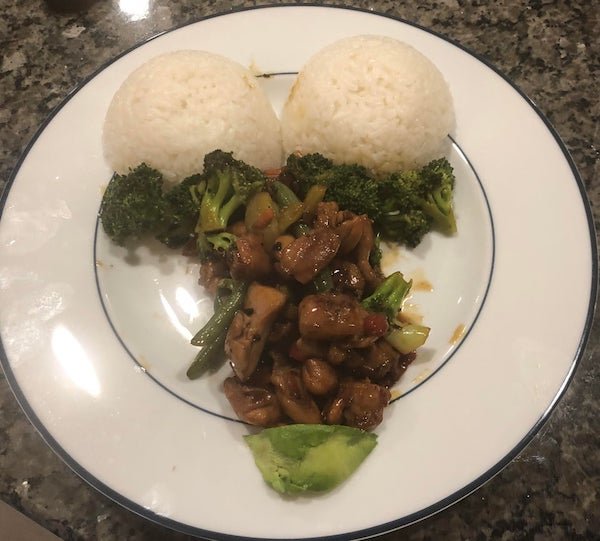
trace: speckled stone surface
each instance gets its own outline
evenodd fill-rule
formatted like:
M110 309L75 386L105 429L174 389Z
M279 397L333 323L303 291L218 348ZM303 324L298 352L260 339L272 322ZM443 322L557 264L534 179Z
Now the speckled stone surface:
M515 81L543 111L561 135L583 178L596 218L600 199L599 159L600 11L595 2L534 0L525 3L510 0L493 2L452 0L405 2L374 0L350 4L398 16L427 27L449 37L487 59ZM475 540L484 539L581 540L600 539L600 376L597 359L600 329L596 324L571 386L543 429L513 463L474 494L424 522L385 536L386 540ZM83 80L113 56L153 34L201 17L255 2L151 0L148 15L134 22L118 6L124 2L87 0L81 12L58 11L50 8L77 2L62 1L3 0L0 27L0 179L3 185L30 138L49 112ZM118 506L77 478L48 448L20 410L4 378L0 374L0 497L62 538L72 540L181 540L190 538L151 523Z

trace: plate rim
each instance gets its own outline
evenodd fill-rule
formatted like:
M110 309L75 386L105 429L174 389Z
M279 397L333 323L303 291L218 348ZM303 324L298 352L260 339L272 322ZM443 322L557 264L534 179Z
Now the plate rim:
M185 27L211 19L248 11L278 8L312 8L354 11L390 19L424 31L462 50L498 75L516 91L542 121L559 148L568 165L579 190L590 237L590 254L592 262L590 292L587 311L579 342L567 374L560 387L548 406L528 432L502 459L472 481L441 500L418 511L391 521L367 528L339 534L300 538L306 540L340 541L364 539L397 530L441 512L474 492L502 471L532 440L548 420L569 386L580 363L590 336L597 302L598 288L598 249L594 218L583 180L569 151L556 129L532 99L511 79L484 57L450 37L420 24L395 15L357 6L339 5L324 5L313 2L302 3L284 2L283 3L236 7L197 18L152 35L136 43L105 62L78 83L49 113L21 152L0 196L0 216L1 220L10 190L26 158L38 139L55 117L72 98L87 84L116 61L142 46L164 35ZM69 455L45 427L21 390L12 370L0 335L0 362L10 388L26 417L49 447L68 467L84 481L105 496L126 509L157 524L182 533L222 541L247 540L278 541L292 537L275 538L243 536L211 531L174 520L150 510L122 495L98 479Z

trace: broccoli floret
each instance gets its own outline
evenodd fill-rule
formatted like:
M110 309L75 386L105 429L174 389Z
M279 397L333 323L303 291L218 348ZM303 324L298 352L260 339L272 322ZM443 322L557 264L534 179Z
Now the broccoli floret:
M375 228L384 239L401 242L411 247L417 246L425 235L434 227L445 233L456 232L456 226L452 205L454 177L450 163L444 158L432 162L420 170L392 174L382 178L376 178L364 167L357 165L337 165L317 153L304 156L290 155L283 174L291 178L296 189L303 197L312 185L324 185L327 189L324 200L335 201L343 208L358 214L367 214L373 221Z
M408 174L406 179L398 175L392 175L379 179L374 178L365 167L357 165L336 165L319 154L311 154L301 157L292 154L288 159L284 173L293 178L296 189L303 195L314 185L319 184L327 187L324 199L328 201L336 201L342 209L346 209L358 214L366 214L372 219L376 230L385 239L403 243L412 247L418 245L422 238L431 228L432 218L424 212L421 206L421 198L425 195L422 191L422 182L418 173Z
M374 220L377 229L385 239L399 241L411 247L417 246L425 235L431 230L432 218L423 211L420 203L423 195L422 186L419 175L415 171L402 175L391 175L378 181L378 196L380 203L380 213Z
M361 303L364 308L369 311L385 314L389 322L393 322L401 308L403 302L409 292L412 285L412 280L407 282L401 272L397 271L385 278L385 279L370 296L363 299Z
M161 174L145 164L142 164L124 175L115 174L109 183L103 196L99 214L105 233L116 243L122 245L128 237L139 237L147 233L154 233L162 226L165 207L165 202L162 196L162 187L163 179Z
M178 247L183 245L193 237L196 224L198 220L200 200L206 185L201 175L197 174L188 177L164 194L165 206L164 210L162 231L157 234L157 239L170 247Z
M289 174L293 179L297 191L304 197L312 185L317 184L315 180L321 174L335 167L332 161L317 153L301 156L297 154L292 154L288 156L284 170L284 174Z
M206 262L211 259L218 258L222 258L230 249L234 248L237 240L236 235L223 231L216 233L207 233L201 232L197 234L196 242L197 254L201 262Z
M359 165L336 165L319 154L310 154L302 157L294 155L289 156L286 163L285 174L293 176L296 191L304 198L312 185L321 185L326 187L324 201L336 201L340 208L351 211L357 214L366 214L374 221L380 212L380 204L377 181L370 175L367 169Z
M221 232L214 234L207 234L206 238L208 242L214 251L221 253L227 252L230 248L234 247L237 239L236 235L226 232Z
M380 181L380 197L382 213L376 223L386 238L402 238L407 245L415 247L420 242L423 236L433 228L447 234L456 233L456 224L453 208L454 177L452 168L446 158L431 161L423 169L393 174Z
M203 176L206 181L206 189L201 199L199 219L196 228L197 233L223 230L227 226L233 214L255 193L265 187L266 178L260 170L233 158L232 154L217 150L205 156Z
M442 158L431 162L422 169L420 173L426 194L423 198L421 205L423 209L433 220L435 227L444 233L448 234L452 234L456 232L456 222L453 207L453 194L455 179L452 167L446 158Z

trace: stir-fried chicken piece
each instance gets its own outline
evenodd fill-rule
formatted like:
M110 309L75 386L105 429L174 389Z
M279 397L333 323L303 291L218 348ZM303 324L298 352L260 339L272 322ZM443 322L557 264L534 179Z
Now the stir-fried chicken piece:
M416 359L416 352L410 352L412 353L402 355L394 362L386 375L378 382L388 388L392 387L400 378L404 373L410 364Z
M313 227L318 228L326 227L331 228L339 224L339 208L337 203L333 201L329 202L322 202L317 205L316 214Z
M396 350L385 340L379 340L367 348L363 352L363 362L355 368L355 372L361 376L368 377L371 381L382 382L383 380L398 363L402 355Z
M361 241L365 232L365 228L371 223L366 215L356 216L358 215L353 215L337 226L336 231L340 237L341 241L339 251L340 255L350 254L358 245Z
M228 251L228 259L231 276L235 279L242 280L247 282L259 279L266 278L270 273L272 269L270 258L264 247L260 236L256 234L251 233L242 236L237 239L235 249Z
M323 293L306 296L299 305L299 331L303 338L319 340L337 340L362 335L364 320L367 314L355 297L340 293Z
M231 361L231 365L236 375L242 382L247 380L254 372L263 350L272 325L286 303L286 295L277 289L252 282L248 289L243 309L237 312L229 328L225 342L225 350Z
M312 394L318 396L324 396L332 393L338 388L338 378L337 373L334 367L325 361L314 358L306 360L303 364L301 370L302 380L307 390Z
M374 270L370 263L369 258L374 246L375 238L373 230L372 221L365 215L356 215L347 211L340 211L337 215L337 225L334 229L340 238L340 245L338 253L354 260L363 278L366 282L370 290L374 290L381 281L382 276ZM327 214L323 213L323 221Z
M282 414L279 402L275 393L265 388L252 386L243 384L236 377L228 377L224 383L224 392L232 407L239 418L244 421L250 424L263 427L275 426L282 419Z
M213 297L216 293L219 281L228 275L227 266L223 260L214 258L216 259L211 259L203 263L200 268L198 283L203 286Z
M298 238L286 246L281 252L279 266L281 273L285 276L292 276L300 283L307 284L317 276L336 256L340 243L339 237L331 228L320 228L313 231L309 234Z
M332 271L332 277L335 289L342 292L350 292L358 298L362 298L366 283L364 278L357 265L347 260L335 259L330 266Z
M290 355L294 360L303 361L311 357L320 358L324 358L327 352L327 345L321 342L305 338L306 337L299 337L294 343L290 349Z
M389 390L379 385L365 381L349 381L341 384L340 388L336 397L324 413L326 423L331 424L343 424L364 430L370 430L380 424L383 418L383 410L389 402L391 396Z
M318 407L306 389L303 382L300 370L286 365L280 365L276 364L271 375L271 380L276 390L276 395L283 410L293 421L299 423L318 424L322 423L320 411Z

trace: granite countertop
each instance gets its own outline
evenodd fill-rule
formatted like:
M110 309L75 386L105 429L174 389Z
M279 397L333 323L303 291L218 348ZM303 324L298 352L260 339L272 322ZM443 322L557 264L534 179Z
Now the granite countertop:
M600 27L598 15L589 2L539 0L490 2L446 0L423 0L419 2L354 1L349 4L398 16L445 34L490 61L518 84L539 107L561 135L582 176L593 208L600 204L599 152L599 89ZM600 445L600 375L596 360L600 331L596 323L573 382L549 420L527 448L506 469L472 495L426 521L383 537L389 540L486 539L582 540L600 539ZM70 91L111 57L152 35L203 16L261 2L137 0L101 2L91 0L42 2L5 0L0 25L0 97L0 180L3 186L23 149L45 117ZM4 378L0 374L0 498L64 539L139 540L180 540L189 538L147 521L123 509L87 485L53 454L20 410ZM150 8L138 17L128 15L129 6L143 6L145 2ZM80 11L60 11L68 4L83 5Z

